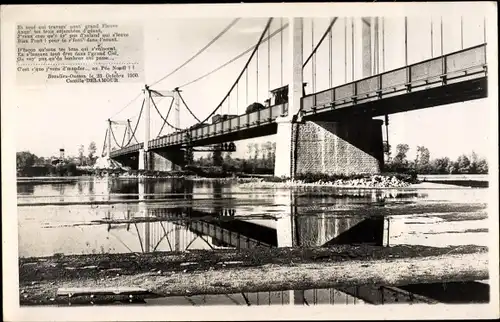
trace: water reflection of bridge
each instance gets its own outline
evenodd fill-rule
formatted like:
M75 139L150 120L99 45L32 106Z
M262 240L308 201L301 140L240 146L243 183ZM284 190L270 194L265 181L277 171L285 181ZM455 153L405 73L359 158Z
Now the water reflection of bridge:
M272 203L275 209L279 207L279 212L256 213L254 205L250 213L244 210L245 203L251 202L252 192L233 200L222 200L225 194L224 185L216 182L208 183L197 183L181 180L163 180L142 182L131 180L111 184L110 193L127 194L127 198L138 199L137 211L128 209L123 216L115 210L107 219L111 230L121 227L133 232L137 238L142 252L169 251L182 251L192 249L234 248L238 249L262 247L314 247L338 244L368 243L383 246L388 227L383 217L376 217L367 215L362 204L370 203L373 208L373 200L383 203L383 198L372 192L363 192L354 200L330 193L323 196L302 195L291 192L268 195L266 200ZM197 305L212 301L216 304L221 304L221 296L234 304L252 305L269 302L269 304L287 304L370 303L377 304L403 302L430 302L434 300L397 288L365 285L331 289L248 293L220 295L214 299L205 295L178 298L178 302L187 301L187 305ZM172 203L148 203L148 200L157 198L179 200ZM351 211L332 211L332 209L342 209L347 205ZM203 195L203 203L192 203ZM262 202L262 194L256 199ZM169 298L167 302L173 301L177 303L175 299Z
M210 190L213 197L204 199L202 207L189 205L179 206L155 204L149 204L146 200L160 196L164 198L179 198L179 204L183 204L182 200L193 198L193 182L187 185L171 180L144 183L136 181L127 181L124 192L144 202L139 202L138 211L134 214L129 210L126 216L119 218L108 218L110 224L133 223L143 252L163 250L183 251L192 246L197 238L203 240L203 245L197 243L197 248L215 248L226 247L233 248L276 247L310 247L349 243L366 243L383 245L384 221L382 217L332 215L326 210L317 212L313 215L301 215L311 207L309 198L292 195L275 195L273 203L282 205L282 211L275 214L240 214L240 210L233 201L219 202L223 193L221 183L211 183ZM133 195L137 190L137 196Z
M245 305L249 306L276 305L318 305L331 304L336 305L371 304L391 304L401 302L418 303L427 302L429 301L419 296L415 296L411 298L402 292L389 287L372 287L365 286L361 287L353 287L342 290L332 288L318 289L283 291L274 291L216 295L196 295L188 297L184 296L179 296L146 300L150 304L173 305L190 305L194 306L203 305ZM366 296L369 291L371 296Z

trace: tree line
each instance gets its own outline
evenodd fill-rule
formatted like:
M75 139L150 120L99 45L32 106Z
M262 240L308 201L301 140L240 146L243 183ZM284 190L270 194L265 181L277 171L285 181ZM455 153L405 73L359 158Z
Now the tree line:
M386 172L408 173L425 174L488 174L488 164L486 159L478 156L474 151L468 155L464 154L460 155L456 160L452 160L448 157L444 157L431 159L429 150L424 146L417 146L416 157L414 160L408 160L407 155L410 150L409 144L397 144L395 154L392 158L389 146L385 167Z
M197 167L217 167L227 172L240 172L256 174L270 174L274 173L274 165L275 159L276 143L268 141L263 143L248 143L247 146L246 157L242 158L233 158L232 152L213 151L206 156L191 161L191 165Z
M61 160L59 156L45 157L36 155L28 151L21 151L16 153L16 164L17 174L21 176L44 176L48 175L67 176L79 175L83 172L77 168L80 166L90 166L94 165L97 159L97 148L95 142L91 142L88 147L87 153L85 156L85 149L83 145L79 146L79 156L68 156Z
M486 159L478 156L474 151L468 155L464 154L460 155L456 160L452 160L448 157L437 158L431 159L430 153L429 149L424 146L418 146L415 160L409 160L407 155L410 150L409 144L397 144L395 154L392 158L390 151L390 145L387 151L384 172L426 174L488 174L488 164ZM276 143L268 141L263 143L247 143L246 158L233 158L231 152L214 151L207 156L192 161L191 165L202 167L220 167L226 171L241 172L257 174L273 174L274 168L276 149Z
M488 174L488 164L486 159L478 156L474 151L470 155L462 154L455 160L445 157L431 159L429 150L424 146L418 146L415 160L409 160L407 156L410 149L409 144L397 144L395 151L395 156L391 156L391 147L386 145L386 160L384 168L384 172L424 174ZM229 173L241 172L252 174L274 174L276 143L268 141L261 143L248 143L246 149L246 156L242 158L238 157L234 158L231 152L214 151L195 160L192 151L187 154L189 168L210 168ZM59 162L58 157L39 157L28 151L16 152L16 163L18 175L77 175L82 172L78 170L78 166L93 166L97 159L97 150L95 142L90 142L86 154L84 145L79 145L78 156L67 156L63 162Z

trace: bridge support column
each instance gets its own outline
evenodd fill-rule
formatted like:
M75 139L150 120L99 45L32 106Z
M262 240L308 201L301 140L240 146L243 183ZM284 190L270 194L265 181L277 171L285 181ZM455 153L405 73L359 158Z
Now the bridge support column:
M146 159L146 154L144 150L145 149L139 149L138 164L138 170L146 170L146 165L147 163L145 157Z
M177 171L182 170L184 163L184 154L182 150L174 151L154 151L152 150L147 152L148 165L148 169L154 171Z
M163 171L177 171L181 170L184 164L184 154L182 150L176 151L144 151L144 149L139 150L138 170Z
M281 215L277 218L276 223L277 243L277 247L294 247L298 246L294 230L295 226L294 224L296 219L295 205L293 192L290 189L290 191L280 194L275 195L274 200L275 204L279 204L283 205L283 209L280 211Z
M290 46L288 63L290 72L288 82L289 86L288 113L287 117L278 117L276 121L278 126L276 142L275 176L282 177L293 177L294 173L292 170L293 166L292 161L293 157L291 153L292 149L292 130L295 120L300 109L303 90L303 18L294 17L289 19L289 40Z
M278 123L275 176L294 177L300 174L321 174L336 175L379 173L383 170L383 157L382 120L364 119L366 120L352 120L339 122L307 121L296 123Z
M291 121L286 118L278 118L276 121L278 126L276 137L275 165L274 174L277 177L293 177L294 173L292 171L292 158L293 160L292 151L292 130L294 125Z

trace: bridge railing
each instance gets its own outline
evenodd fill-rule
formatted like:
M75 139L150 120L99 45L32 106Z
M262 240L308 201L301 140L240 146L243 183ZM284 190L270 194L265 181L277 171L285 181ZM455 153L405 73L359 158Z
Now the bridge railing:
M479 45L396 69L372 76L323 91L308 95L302 98L302 111L306 114L325 108L340 108L398 95L407 92L421 90L474 78L484 76L486 71L486 44Z
M184 136L188 131L194 141L205 138L250 128L272 122L279 116L286 116L288 109L287 104L282 104L267 108L251 113L238 116L212 124L206 125L195 129L191 129L183 132L177 132L166 137ZM163 146L180 144L184 142L182 139L174 139L166 144L162 144Z
M111 157L115 157L121 155L135 152L143 148L143 143L138 143L136 144L127 146L115 151L111 151L110 155Z
M190 134L192 140L197 140L205 138L246 129L273 122L278 116L286 116L288 112L288 104L280 104L251 113L242 115L223 121L180 132L176 132L150 141L149 146L150 150L167 146L181 145L186 142L186 136ZM110 154L114 157L125 154L136 152L144 147L142 143L125 147Z
M486 43L477 46L458 51L372 76L346 84L302 97L302 111L305 115L324 108L336 109L411 92L444 85L484 76L486 75ZM279 116L286 116L288 112L288 104L274 106L251 113L242 115L223 121L180 132L176 132L160 138L150 141L149 147L153 149L168 146L181 145L185 143L187 134L191 136L191 140L197 140L246 129L273 122ZM143 142L111 152L111 157L135 152L143 147Z

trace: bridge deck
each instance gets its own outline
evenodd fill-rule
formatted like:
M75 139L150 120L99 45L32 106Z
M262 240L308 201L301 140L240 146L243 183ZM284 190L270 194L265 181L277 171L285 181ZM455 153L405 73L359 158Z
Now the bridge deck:
M376 116L482 98L487 96L487 80L486 43L476 46L372 76L303 97L301 114L306 118L325 117L333 119L360 114ZM190 135L193 146L199 146L268 135L276 133L276 117L288 115L288 104L274 106L255 112L238 116L231 119L197 128L174 133L149 141L149 149L157 149L171 147L181 147ZM143 142L111 152L111 157L134 153L143 147Z

